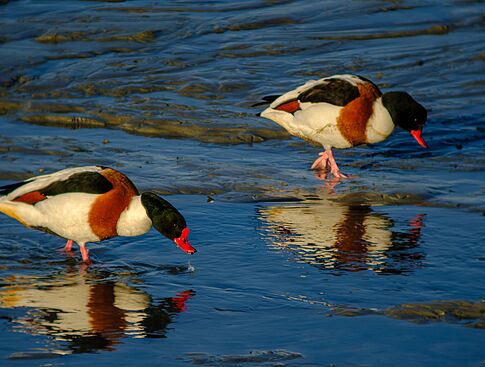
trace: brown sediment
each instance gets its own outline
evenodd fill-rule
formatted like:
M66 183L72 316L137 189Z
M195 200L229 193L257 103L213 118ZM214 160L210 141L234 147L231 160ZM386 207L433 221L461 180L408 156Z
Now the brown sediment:
M85 83L87 84L82 84L76 87L86 95L91 96L99 95L100 96L123 97L128 95L139 94L147 94L155 92L160 91L166 90L167 88L163 86L141 86L135 85L119 87L112 88L108 87L102 87L97 85L93 83Z
M255 365L264 366L268 365L273 366L299 365L300 364L292 361L296 359L305 359L304 355L299 353L288 350L281 350L276 349L272 350L254 350L247 354L214 355L207 353L195 352L187 353L187 356L181 360L189 362L186 364L199 365L218 365L222 366L239 365Z
M360 191L358 192L349 193L337 196L330 200L349 205L381 205L423 205L427 199L420 195L409 193L389 193L369 191Z
M112 7L106 7L97 9L100 11L122 11L124 12L137 14L140 13L145 13L149 12L152 13L156 10L152 7L148 8L144 7L114 7L110 6Z
M94 32L74 31L76 32L54 33L47 33L40 36L35 39L37 42L44 43L64 43L62 42L89 40L88 36L94 34Z
M71 104L64 103L44 102L28 100L29 101L4 100L0 100L0 111L3 111L3 113L12 112L16 111L26 113L40 112L59 113L82 113L86 112L86 108L82 106Z
M152 30L147 30L132 34L107 36L103 37L99 35L105 31L88 31L90 32L82 31L62 32L46 33L34 39L40 43L50 43L54 44L77 41L102 42L125 41L132 41L142 43L152 42L157 37L157 32Z
M110 48L106 50L106 53L112 52L115 53L129 53L134 51L134 49L126 47L110 47Z
M217 87L213 87L212 85L204 83L190 83L180 89L177 93L183 96L195 98L205 100L224 99L225 98L222 93L218 94Z
M232 58L248 58L264 56L273 56L291 54L296 54L305 50L307 48L301 47L295 47L293 44L290 48L288 44L282 43L274 43L266 45L250 45L242 43L244 44L239 44L223 47L219 53L218 51L217 57Z
M430 27L423 29L404 31L386 32L372 34L362 35L350 35L328 36L323 36L317 37L317 39L328 40L370 40L377 39L394 38L409 37L425 35L440 35L449 34L451 27L448 25L435 25Z
M0 145L0 153L19 153L31 155L36 155L59 156L65 156L69 154L63 151L58 150L46 149L40 149L22 146L20 145L15 145L11 142L7 142L9 143L5 145L5 141L2 141ZM11 172L3 173L0 170L0 179L23 179L31 177L35 174L31 173L30 172L29 176L18 175L17 173L9 173Z
M483 61L485 61L485 52L481 53L471 58L474 60Z
M139 120L139 119L131 115L112 114L101 110L102 111L92 111L92 115L103 121L105 121L108 126L119 126L125 124L132 123L136 123L134 122Z
M297 24L297 21L291 18L286 17L267 19L265 20L246 23L223 26L214 28L213 33L223 33L227 31L238 31L253 30L275 26L284 25L290 25Z
M285 131L260 128L248 128L244 127L226 128L213 128L189 124L182 124L181 122L173 120L146 120L141 122L137 125L131 124L122 125L121 127L124 131L138 135L169 138L187 138L212 143L230 144L253 143L257 143L265 141L269 139L285 139L290 136Z
M202 83L198 82L193 82L185 83L183 87L178 90L178 94L189 97L204 100L222 99L226 98L227 94L232 92L239 91L246 91L252 87L243 81L233 81L229 83L225 82ZM166 87L165 89L167 90L170 88Z
M133 34L125 35L118 35L102 38L96 40L99 41L104 42L121 41L132 41L136 42L145 43L150 42L156 39L157 33L156 31L148 30L149 31L144 31Z
M116 126L129 133L146 136L169 138L183 138L199 140L204 142L226 144L244 144L259 143L271 139L287 139L290 135L285 131L280 129L241 127L219 127L199 125L173 119L155 119L125 114L117 114L101 110L90 109L80 106L68 104L47 103L0 100L0 113L19 112L19 119L25 122L40 125L74 128L104 128L112 126ZM192 110L188 106L176 106L178 110Z
M81 106L69 104L53 103L31 103L29 107L29 111L36 112L43 112L62 113L85 112L85 108Z
M74 128L102 128L107 126L105 122L92 117L86 116L77 115L73 116L69 115L45 114L32 114L20 116L20 119L25 122L34 124L50 126L54 126Z
M392 6L388 6L379 8L379 12L386 12L402 10L411 10L416 8L414 6L400 5L390 5Z
M484 328L485 324L485 301L473 302L461 300L442 300L429 303L405 304L389 308L384 311L384 315L393 318L405 320L420 323L436 321L449 321L453 322L462 321L469 327Z
M475 302L463 300L439 300L427 303L413 303L394 306L383 310L367 309L366 308L358 309L339 307L333 309L331 314L337 316L347 316L349 317L371 315L381 315L396 319L404 320L417 323L442 322L460 322L469 327L480 328L485 328L485 301L479 301Z
M26 83L32 80L33 78L34 77L23 75L15 75L1 82L1 86L8 88Z
M75 59L88 58L95 57L99 55L99 53L89 51L85 51L85 52L74 53L66 54L54 55L50 55L46 57L49 60L56 60L71 59Z
M23 102L13 101L4 100L0 100L0 114L5 114L11 111L16 111L22 108L23 104Z

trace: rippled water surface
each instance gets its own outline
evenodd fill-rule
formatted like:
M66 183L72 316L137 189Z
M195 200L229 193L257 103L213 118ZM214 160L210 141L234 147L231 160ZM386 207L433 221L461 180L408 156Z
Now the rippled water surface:
M485 8L482 1L197 1L6 1L0 1L0 185L72 166L100 164L122 170L143 190L157 190L182 211L191 227L191 241L199 252L189 258L155 231L137 238L118 238L89 246L95 263L88 267L61 251L63 244L59 238L27 229L7 216L0 215L0 365L21 366L163 365L176 366L477 366L485 360L483 349L485 320L483 249L485 242L485 78ZM339 182L323 180L308 169L320 148L291 137L274 123L258 117L259 107L250 107L264 95L284 92L306 81L338 73L355 73L372 79L383 91L406 90L429 109L425 135L431 149L423 150L403 131L397 131L384 143L335 153L343 171L353 178Z

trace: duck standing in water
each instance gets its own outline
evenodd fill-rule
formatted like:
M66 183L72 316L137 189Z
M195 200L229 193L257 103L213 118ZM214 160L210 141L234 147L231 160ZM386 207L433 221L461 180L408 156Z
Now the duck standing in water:
M313 164L310 169L327 170L329 165L333 177L342 178L348 177L340 172L333 155L332 148L345 149L364 144L371 144L383 141L393 132L395 126L399 126L410 133L422 147L428 148L422 136L422 131L427 118L427 110L406 92L390 92L382 94L378 87L368 79L359 76L346 74L330 76L319 80L311 80L303 85L280 96L269 96L262 98L266 101L255 105L270 103L270 106L260 113L260 116L273 120L287 130L290 134L323 146L325 150Z
M127 176L111 168L99 166L87 166L65 169L51 174L34 177L21 182L0 187L0 211L28 227L40 230L57 235L68 240L64 249L70 252L74 241L80 246L83 262L91 263L85 243L102 241L117 236L135 236L144 234L153 226L162 234L173 241L185 252L191 254L196 252L187 239L189 231L184 218L177 209L168 202L155 194L150 192L139 194L137 189Z

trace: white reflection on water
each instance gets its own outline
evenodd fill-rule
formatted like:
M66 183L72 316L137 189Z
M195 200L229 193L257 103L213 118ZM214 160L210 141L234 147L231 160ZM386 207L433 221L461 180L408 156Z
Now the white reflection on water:
M164 338L167 326L171 323L174 315L187 310L186 301L194 295L193 291L187 290L170 297L155 301L145 292L121 281L112 280L112 276L107 277L85 271L69 270L65 273L40 276L16 275L7 277L1 280L5 285L0 292L0 307L4 309L16 309L27 308L26 312L15 317L11 320L14 330L36 335L46 335L52 337L56 342L60 342L51 352L58 354L90 352L98 350L115 350L117 344L122 343L122 338Z
M260 216L263 223L263 229L265 236L275 248L290 250L295 256L297 261L306 263L328 269L335 269L351 271L371 270L378 273L400 273L409 271L418 266L424 255L419 248L423 223L425 216L421 214L411 217L403 230L399 229L394 220L387 215L376 212L368 205L349 205L327 200L315 200L295 204L271 206L260 209Z

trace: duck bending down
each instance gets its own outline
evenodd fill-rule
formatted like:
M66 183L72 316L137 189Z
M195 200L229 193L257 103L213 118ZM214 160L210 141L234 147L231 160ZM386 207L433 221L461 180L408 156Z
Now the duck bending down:
M421 146L427 148L427 144L422 136L422 131L427 118L427 110L406 92L396 91L382 94L378 87L368 79L354 75L347 74L327 77L319 80L310 80L303 85L280 96L268 96L263 98L265 102L258 103L252 106L270 103L269 107L260 113L260 116L273 120L287 130L290 134L323 146L324 150L310 168L326 170L328 165L333 176L338 178L346 177L339 169L333 155L332 148L345 149L364 144L371 144L383 141L391 134L397 125L410 133Z
M163 235L172 240L185 252L191 254L196 252L187 239L189 230L181 213L167 201L153 193L147 192L140 195L137 189L127 176L111 168L99 166L86 166L66 169L51 174L34 177L24 181L0 187L0 211L28 227L54 234L68 240L64 249L70 251L74 240L80 246L83 262L91 263L85 243L102 241L117 236L137 236L148 232L152 226Z

